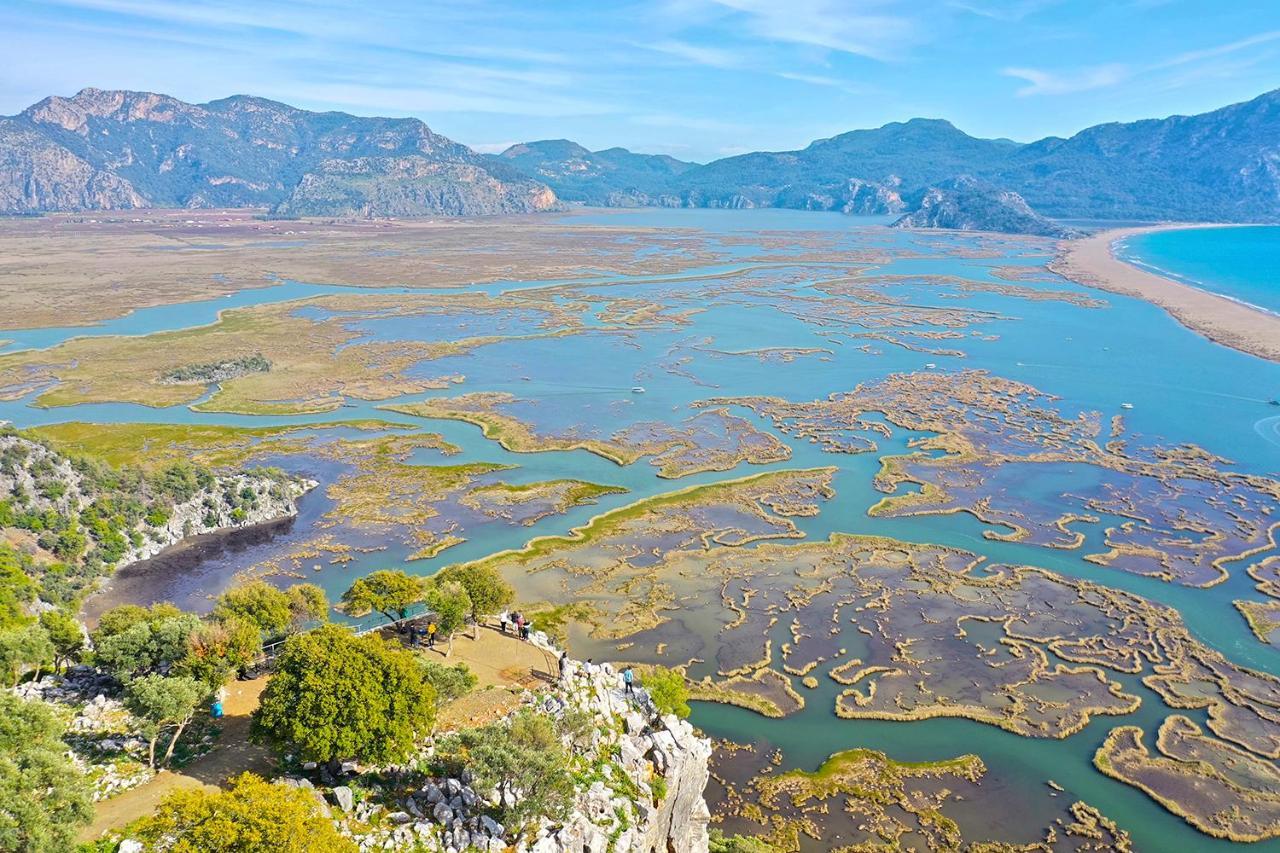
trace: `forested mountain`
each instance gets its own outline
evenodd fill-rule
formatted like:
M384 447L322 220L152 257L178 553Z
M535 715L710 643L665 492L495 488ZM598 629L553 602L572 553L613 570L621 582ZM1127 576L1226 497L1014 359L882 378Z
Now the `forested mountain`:
M751 153L722 159L672 175L654 173L649 184L637 173L632 177L632 193L662 204L701 207L784 207L864 213L899 213L914 209L909 199L922 198L924 189L967 174L1001 190L1019 194L1035 211L1058 218L1122 218L1245 221L1280 220L1280 94L1280 90L1202 115L1093 126L1068 139L1048 138L1029 144L971 137L945 121L918 119L821 139L798 151ZM535 173L518 157L508 161L557 190L593 198L596 203L629 203L600 201L600 179L587 172L543 167Z
M562 200L601 206L628 206L669 205L677 203L675 179L698 165L667 156L638 154L617 147L593 152L569 140L545 140L515 145L490 158L495 162L507 164L527 176L556 187L556 193Z

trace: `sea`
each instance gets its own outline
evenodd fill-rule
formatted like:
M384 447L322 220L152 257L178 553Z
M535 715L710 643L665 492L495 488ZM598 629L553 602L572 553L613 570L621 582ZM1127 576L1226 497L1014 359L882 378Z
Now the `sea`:
M1244 226L1235 227L1183 229L1154 232L1126 239L1118 248L1118 256L1127 262L1152 272L1250 305L1280 315L1280 226Z

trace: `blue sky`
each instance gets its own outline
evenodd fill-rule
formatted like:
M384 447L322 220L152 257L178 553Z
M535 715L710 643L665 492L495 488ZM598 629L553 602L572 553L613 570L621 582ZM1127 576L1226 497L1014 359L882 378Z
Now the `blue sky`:
M651 2L547 2L516 0L356 2L352 0L257 0L2 0L0 15L0 113L14 114L47 94L70 94L85 86L161 91L197 103L235 93L263 95L306 108L422 118L439 132L486 151L517 141L566 137L596 149L616 145L701 161L749 150L799 148L815 138L917 116L947 118L969 133L1025 140L1071 133L1093 123L1205 111L1280 87L1280 0L752 0L655 0Z

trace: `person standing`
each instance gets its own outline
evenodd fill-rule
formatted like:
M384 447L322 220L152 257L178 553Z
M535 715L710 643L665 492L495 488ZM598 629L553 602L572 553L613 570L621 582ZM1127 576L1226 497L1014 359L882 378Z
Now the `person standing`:
M622 673L625 695L634 697L634 674L631 666L626 666Z
M523 614L517 613L515 616L515 623L516 633L520 638L524 639L524 628L525 620Z
M428 648L434 648L435 644L438 627L435 621L429 623L427 627L428 643Z

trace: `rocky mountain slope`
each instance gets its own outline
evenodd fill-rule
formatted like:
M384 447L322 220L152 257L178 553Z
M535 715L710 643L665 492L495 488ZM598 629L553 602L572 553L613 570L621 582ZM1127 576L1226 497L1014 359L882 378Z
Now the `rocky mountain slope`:
M698 207L781 207L892 215L913 210L910 200L923 198L924 190L962 175L974 176L1004 191L1017 193L1035 211L1058 218L1121 218L1234 221L1280 221L1280 93L1279 89L1246 102L1199 115L1093 126L1067 139L1048 138L1029 144L971 137L945 121L918 119L816 141L802 150L743 154L671 174L632 174L629 196L611 201L604 178L587 169L572 169L573 158L561 157L552 168L540 162L532 172L527 157L510 157L511 164L570 197L602 204L630 203L629 198L643 198L667 205ZM967 216L975 225L983 220L975 209Z
M928 222L940 215L997 231L1006 215L972 195L941 187L961 175L973 176L1002 192L1015 193L1033 212L1059 218L1121 218L1238 221L1280 221L1280 90L1202 115L1100 125L1067 139L1049 138L1029 144L972 137L944 121L919 119L836 135L795 151L750 153L700 165L616 148L593 152L565 139L518 144L497 155L481 155L432 131L420 121L310 112L260 98L237 96L199 105L152 93L86 89L71 98L49 97L16 116L0 118L0 213L140 207L266 207L281 215L358 216L468 215L536 211L554 206L557 199L604 206L783 207L865 214L921 214L908 221ZM948 204L923 212L916 208L931 187L950 194Z
M993 231L1063 238L1078 236L1078 232L1063 226L1035 212L1018 193L1000 189L970 176L965 175L927 188L910 200L913 211L894 222L892 227Z
M70 98L48 97L16 116L0 118L0 213L135 207L267 207L318 215L399 215L512 213L544 209L556 201L546 187L512 171L493 168L471 149L437 134L417 119L364 118L341 113L314 113L261 98L237 96L197 105L154 93L89 89ZM404 184L402 190L388 190L388 183Z

